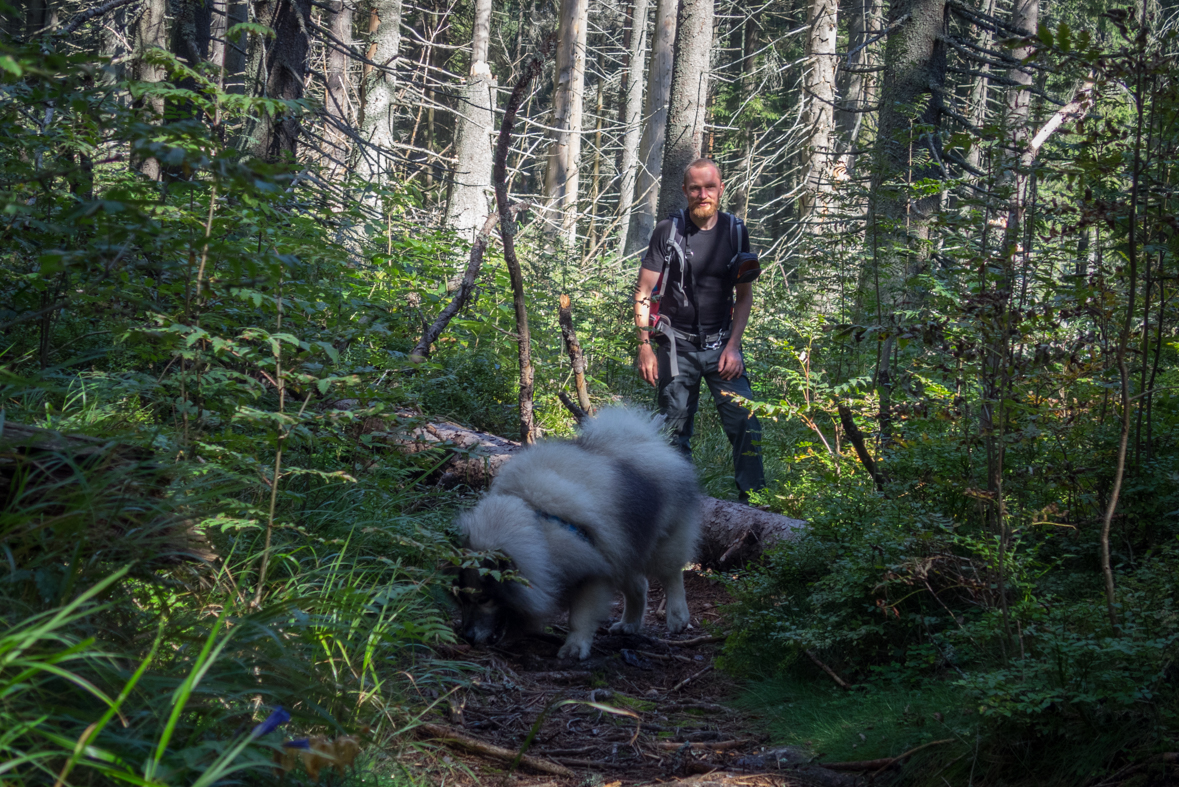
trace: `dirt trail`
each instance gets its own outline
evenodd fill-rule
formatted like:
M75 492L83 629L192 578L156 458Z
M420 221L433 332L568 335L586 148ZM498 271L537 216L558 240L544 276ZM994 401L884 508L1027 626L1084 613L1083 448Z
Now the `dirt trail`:
M451 696L442 716L433 718L421 736L441 745L438 761L417 763L454 783L456 760L486 783L502 783L509 763L489 751L491 746L517 753L541 715L545 716L526 755L536 761L522 762L506 782L523 787L576 787L597 783L612 787L681 781L693 785L851 787L857 779L808 764L804 753L792 749L767 750L768 738L758 731L755 719L727 705L738 692L737 685L713 666L722 638L709 635L720 615L717 608L730 599L720 584L692 571L684 575L693 628L672 639L663 639L662 592L653 586L645 622L646 636L616 636L599 629L590 658L580 663L556 658L561 638L520 640L482 651L460 646L448 655L483 666L483 673L471 688ZM585 702L626 710L630 716L613 715ZM489 747L482 754L471 750L474 743ZM615 618L621 612L621 598L616 600Z

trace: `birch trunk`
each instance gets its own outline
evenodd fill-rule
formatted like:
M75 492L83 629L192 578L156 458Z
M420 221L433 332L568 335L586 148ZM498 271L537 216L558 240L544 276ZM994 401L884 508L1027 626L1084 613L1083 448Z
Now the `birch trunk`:
M624 252L628 256L646 246L655 227L659 195L660 174L663 161L675 46L678 3L674 0L658 0L647 77L647 92L643 117L643 130L639 149L638 166L631 224Z
M664 216L687 205L682 189L682 175L688 165L702 154L708 101L708 77L713 37L714 9L713 0L682 0L677 21L675 55L670 98L657 215Z
M490 35L491 0L476 0L471 69L456 121L456 166L447 212L447 225L463 237L473 241L491 208L491 198L493 157L492 140L497 83L487 63Z
M838 23L838 8L836 0L811 0L808 9L809 33L807 43L807 63L803 81L803 121L808 137L803 153L804 185L798 201L800 218L812 231L821 229L823 221L830 209L832 156L832 141L834 126L836 51Z
M401 0L372 0L370 7L370 44L367 54L377 67L366 66L364 82L364 115L360 134L367 144L361 153L357 167L357 173L362 181L379 188L387 184L394 164L393 149L395 138L394 70L400 47Z
M561 4L553 102L554 112L552 139L546 170L544 192L551 209L559 215L560 235L566 243L572 245L576 239L580 149L583 112L588 0L562 0Z
M639 147L642 131L643 67L648 39L648 23L649 0L634 0L631 10L631 25L628 44L626 66L623 77L624 95L622 117L624 128L620 169L621 179L618 213L619 234L618 251L625 254L628 244L628 236L635 196L635 186L639 160Z

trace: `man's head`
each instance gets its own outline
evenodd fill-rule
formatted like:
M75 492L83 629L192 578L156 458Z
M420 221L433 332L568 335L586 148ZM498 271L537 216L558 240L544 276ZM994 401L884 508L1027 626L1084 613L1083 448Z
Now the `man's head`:
M711 159L699 158L688 165L684 173L683 191L687 198L689 214L698 226L709 221L719 208L720 200L724 187L718 167Z

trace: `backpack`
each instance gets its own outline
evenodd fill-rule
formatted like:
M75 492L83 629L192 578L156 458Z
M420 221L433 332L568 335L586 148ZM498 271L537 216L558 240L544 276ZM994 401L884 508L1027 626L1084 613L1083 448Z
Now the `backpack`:
M670 317L660 314L660 307L664 298L670 297L677 310L686 304L696 305L694 299L688 292L695 290L687 286L688 269L685 252L688 219L684 208L669 215L672 225L664 250L664 265L652 294L649 323L654 331L665 334L674 344L674 332L670 325ZM744 222L734 214L727 214L729 218L730 247L736 250L728 265L729 278L728 299L726 314L731 315L733 304L733 285L753 282L761 274L757 256L748 250L748 244L742 244ZM672 355L673 376L678 374L674 351ZM695 327L695 333L698 337L701 332L698 322ZM721 333L729 330L728 317Z

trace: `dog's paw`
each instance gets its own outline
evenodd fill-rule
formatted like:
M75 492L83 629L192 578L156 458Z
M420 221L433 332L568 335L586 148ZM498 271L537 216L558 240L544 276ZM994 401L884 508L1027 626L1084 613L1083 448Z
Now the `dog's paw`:
M588 640L578 640L568 639L558 652L558 658L576 658L579 660L584 660L589 656L591 648L591 642Z
M628 623L620 621L612 624L609 628L609 633L614 634L637 634L641 633L642 627L642 623Z
M673 634L677 634L683 631L688 627L690 614L686 607L682 609L668 609L666 620L668 631Z

